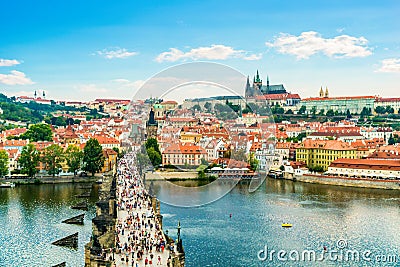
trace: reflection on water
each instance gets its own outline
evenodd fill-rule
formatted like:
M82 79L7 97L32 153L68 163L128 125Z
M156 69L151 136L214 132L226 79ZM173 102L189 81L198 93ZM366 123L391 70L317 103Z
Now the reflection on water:
M162 213L167 215L163 222L165 229L176 238L176 224L181 221L187 266L378 266L396 266L396 264L382 263L374 261L368 262L343 261L305 262L281 262L276 258L271 262L258 260L257 253L267 245L269 249L290 251L312 249L321 253L324 246L329 250L336 249L337 241L346 240L347 248L360 251L371 250L373 256L379 254L391 254L400 255L398 250L400 243L399 227L400 217L400 193L395 191L330 186L269 179L254 193L248 193L248 184L244 183L238 184L228 195L213 203L195 208L181 208L163 204L161 208ZM157 182L158 194L162 194L163 182ZM282 228L281 223L293 223L293 228ZM191 197L187 194L180 197ZM179 191L173 193L179 195Z
M85 222L84 226L61 224L62 220L75 216L84 212L84 211L70 209L70 206L84 200L74 196L82 193L88 189L81 189L82 184L45 184L43 185L23 185L12 188L0 188L0 266L51 266L66 261L69 266L84 266L84 257L83 246L89 241L91 234L91 220L95 214L94 204L97 198L97 186L95 186L89 201L89 211L85 212ZM77 250L50 245L52 242L75 232L79 232L79 246Z

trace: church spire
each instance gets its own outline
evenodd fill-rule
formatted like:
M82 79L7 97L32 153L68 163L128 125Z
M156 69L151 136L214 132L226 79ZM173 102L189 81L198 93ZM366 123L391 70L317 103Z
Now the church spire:
M319 94L320 98L323 98L324 96L324 92L322 88L322 86L321 86Z
M37 97L37 91L35 89L34 96L35 100Z
M327 99L329 96L329 94L328 87L326 87L325 96Z
M247 76L247 79L245 89L245 96L247 97L252 95L251 88L249 80L249 76Z
M267 87L268 89L270 84L269 83L269 76L267 74Z

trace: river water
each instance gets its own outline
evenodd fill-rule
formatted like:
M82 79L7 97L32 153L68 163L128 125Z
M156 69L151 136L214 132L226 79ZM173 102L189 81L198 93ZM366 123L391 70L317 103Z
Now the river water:
M13 267L50 266L66 261L68 266L84 266L84 245L89 241L92 231L91 220L95 214L95 208L94 204L97 198L97 189L95 185L92 191L91 197L88 201L89 205L89 211L74 210L69 208L72 205L84 201L84 198L76 198L75 196L89 190L80 188L82 184L44 184L40 185L23 185L12 188L0 188L0 267L13 266ZM78 249L72 249L51 245L51 243L75 232L79 233L79 242ZM61 223L61 221L85 212L84 226L76 225L70 225Z
M179 219L181 224L181 234L186 254L186 267L207 266L400 266L400 207L400 191L391 191L310 184L281 180L268 179L255 193L249 193L248 184L239 184L226 196L210 204L194 208L180 208L169 205L161 205L161 210L164 215L164 229L168 231L176 239L176 227ZM265 258L265 253L260 253L261 249L269 255L272 250L284 250L287 255L281 254L281 260L277 256L277 252ZM306 253L302 256L305 250L316 252L315 260ZM290 228L282 228L282 223L290 223L294 226ZM158 194L164 194L161 185L158 189ZM182 194L179 189L176 194Z
M165 204L161 205L164 227L172 237L176 238L176 227L179 219L182 227L181 234L186 254L186 267L218 266L400 266L400 258L395 262L381 262L383 257L378 260L374 256L399 256L400 226L400 192L371 189L352 188L318 185L272 179L265 182L255 193L249 193L247 184L239 184L227 195L215 202L195 208L181 208ZM21 186L14 188L0 189L0 266L50 266L67 260L67 266L83 266L83 247L89 240L92 231L90 221L94 215L95 190L90 200L91 208L86 214L84 226L79 226L62 224L62 220L82 213L68 208L73 204L82 201L74 196L83 192L77 184L61 184L57 185L37 185ZM316 262L307 258L297 260L296 254L286 255L287 262L278 259L276 254L268 258L263 258L264 254L259 254L260 250L265 250L266 245L269 250L297 251L301 254L304 250L315 250L317 259L325 246L327 252L339 251L345 253L350 250L359 252L361 258L358 262L340 255L335 259L335 254L331 259L326 256L324 261ZM51 245L51 242L78 231L79 233L79 248L75 250ZM156 182L153 187L158 194L172 194L163 190L165 182ZM175 193L179 199L191 199L195 196L177 189ZM290 223L294 226L290 228L282 228L281 223ZM365 261L360 254L371 251ZM191 186L196 182L176 182ZM201 193L195 198L202 198Z

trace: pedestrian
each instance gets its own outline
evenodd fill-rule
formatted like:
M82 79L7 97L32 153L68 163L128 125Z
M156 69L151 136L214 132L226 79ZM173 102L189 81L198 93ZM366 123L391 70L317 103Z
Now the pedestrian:
M145 266L149 265L148 264L148 258L146 256L145 261Z
M158 255L158 260L157 265L161 265L161 257L162 256Z

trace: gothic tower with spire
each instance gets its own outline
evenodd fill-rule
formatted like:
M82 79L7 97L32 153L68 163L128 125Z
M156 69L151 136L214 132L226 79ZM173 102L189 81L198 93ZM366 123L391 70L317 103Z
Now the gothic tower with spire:
M149 118L146 124L146 138L157 138L158 123L157 122L155 119L155 114L153 109L152 107L149 114Z
M321 86L319 94L319 97L322 98L324 97L324 92L322 88L322 86Z
M253 86L254 90L261 90L262 85L262 81L259 76L259 72L258 69L255 78L254 76Z
M252 89L250 85L249 78L249 76L247 76L247 79L245 89L245 97L248 97L253 95Z

